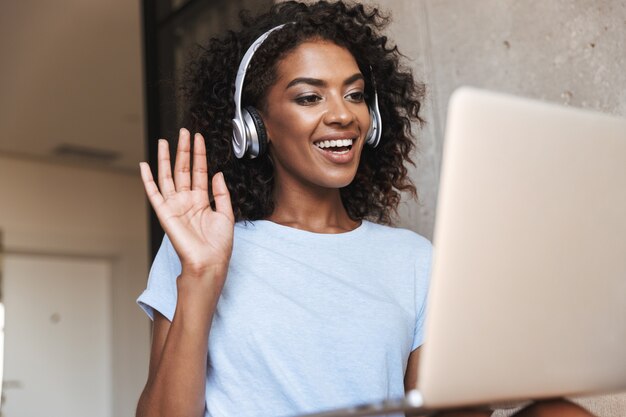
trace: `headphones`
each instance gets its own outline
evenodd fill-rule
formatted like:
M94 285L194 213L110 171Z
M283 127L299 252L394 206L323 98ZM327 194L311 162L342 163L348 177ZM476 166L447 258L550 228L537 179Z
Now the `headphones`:
M245 53L239 66L235 82L235 116L233 120L233 133L232 144L236 158L255 158L263 154L267 147L267 135L263 121L258 111L254 107L248 106L242 109L241 102L243 86L247 69L254 54L271 33L291 23L286 23L270 29L255 40ZM379 144L382 132L382 120L379 109L375 83L372 76L374 93L372 101L368 106L371 121L365 140L368 145L375 147Z

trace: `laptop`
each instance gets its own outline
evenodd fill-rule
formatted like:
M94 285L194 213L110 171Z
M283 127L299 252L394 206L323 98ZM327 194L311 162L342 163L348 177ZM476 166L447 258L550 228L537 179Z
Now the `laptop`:
M313 417L374 416L398 412L425 413L443 409L490 405L543 398L613 392L626 389L626 119L465 87L456 91L450 100L434 237L434 259L425 334L418 373L418 389L400 398L307 415Z

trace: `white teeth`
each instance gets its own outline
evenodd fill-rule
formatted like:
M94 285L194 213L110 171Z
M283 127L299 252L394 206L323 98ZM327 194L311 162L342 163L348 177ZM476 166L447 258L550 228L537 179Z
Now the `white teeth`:
M315 143L315 145L322 149L326 148L335 147L345 147L352 146L354 140L350 139L339 139L337 140L328 140L322 141ZM342 153L348 152L346 151L344 152L339 152Z

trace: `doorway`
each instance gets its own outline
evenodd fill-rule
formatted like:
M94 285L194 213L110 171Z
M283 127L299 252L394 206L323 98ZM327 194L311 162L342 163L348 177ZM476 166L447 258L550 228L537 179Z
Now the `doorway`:
M4 253L2 265L2 301L5 307L4 346L4 374L3 399L0 411L1 417L83 417L112 417L112 315L111 290L112 264L110 260L58 254Z

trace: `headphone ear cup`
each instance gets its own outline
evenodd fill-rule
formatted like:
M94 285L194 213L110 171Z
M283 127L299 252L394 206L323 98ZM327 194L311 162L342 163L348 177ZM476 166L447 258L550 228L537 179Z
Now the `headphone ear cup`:
M382 126L382 122L380 112L378 106L377 99L372 107L370 104L368 107L370 115L370 124L369 129L367 133L365 143L373 147L377 147L380 141L382 133L381 130Z
M367 145L371 145L373 137L374 129L375 118L372 110L371 105L368 105L368 109L370 117L370 124L366 135L365 142Z
M263 155L266 151L267 145L267 135L264 123L258 111L254 107L248 106L242 110L246 129L249 134L250 145L248 149L247 156L253 158Z

